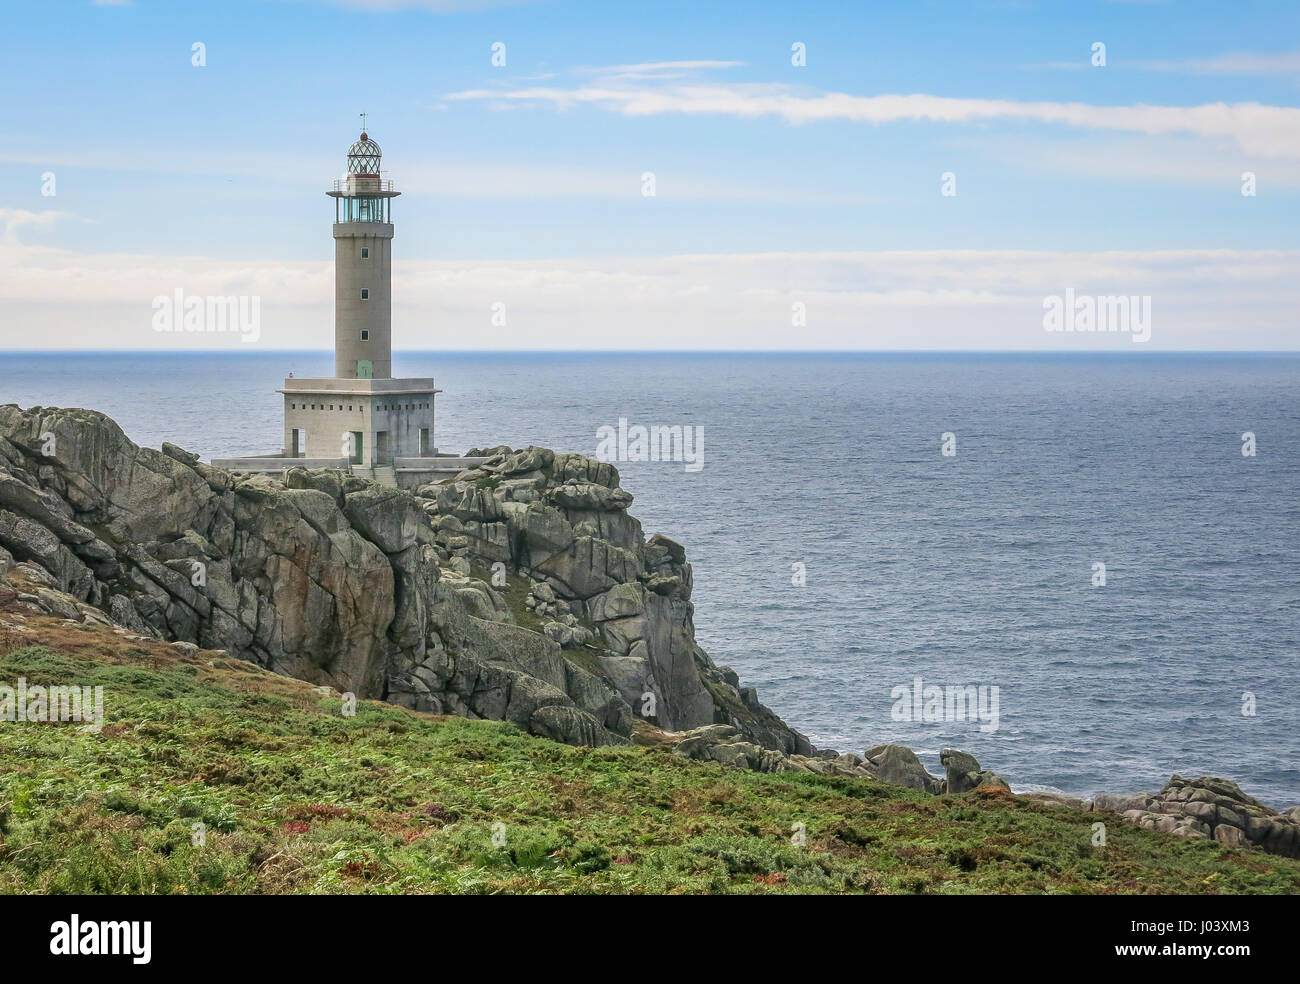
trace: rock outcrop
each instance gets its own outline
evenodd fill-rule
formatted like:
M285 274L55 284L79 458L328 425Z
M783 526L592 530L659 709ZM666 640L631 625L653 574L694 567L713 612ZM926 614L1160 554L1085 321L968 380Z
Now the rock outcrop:
M674 730L726 723L760 746L787 753L812 753L812 746L763 705L726 667L716 667L694 640L690 566L680 545L662 536L644 537L613 465L541 449L493 448L483 466L412 494L332 471L291 468L280 481L218 470L172 444L158 451L137 447L111 419L94 411L0 406L0 571L24 561L48 574L47 596L27 593L49 612L78 620L92 610L135 633L222 650L282 673L364 697L382 698L420 710L510 721L527 731L569 743L595 745L628 741L635 719Z
M727 725L712 725L681 733L637 732L633 738L640 743L663 746L683 757L765 772L805 771L825 775L867 777L933 794L957 793L979 788L1010 789L993 771L981 770L975 759L967 753L945 749L940 758L948 766L949 778L941 779L929 774L913 750L899 744L883 744L867 750L861 756L851 753L840 754L832 750L814 750L810 753L787 753L757 745L735 728ZM957 765L970 767L954 772Z
M527 590L513 610L517 620L538 632L609 685L634 714L670 731L717 723L731 725L761 746L794 753L811 754L812 746L761 704L727 667L716 667L694 640L691 568L681 545L657 533L646 540L639 522L627 512L633 497L619 486L618 471L610 464L534 447L516 451L505 447L470 452L489 461L450 480L420 488L417 497L434 530L439 562L459 577L484 584L508 571L527 579ZM408 692L418 708L425 696L416 688ZM393 683L400 691L408 677L400 675ZM412 676L419 665L402 669Z
M1227 845L1253 845L1286 857L1300 857L1300 806L1279 812L1248 796L1232 781L1209 777L1187 779L1174 775L1159 792L1153 794L1099 795L1092 802L1093 810L1118 812L1128 821L1144 828L1159 830L1194 839L1211 839Z

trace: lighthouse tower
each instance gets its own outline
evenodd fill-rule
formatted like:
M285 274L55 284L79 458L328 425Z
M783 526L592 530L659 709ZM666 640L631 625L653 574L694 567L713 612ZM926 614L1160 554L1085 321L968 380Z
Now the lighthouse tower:
M332 465L339 459L352 470L386 482L395 480L394 469L414 472L431 463L419 460L438 456L433 441L435 387L433 378L392 378L391 286L392 202L400 193L382 176L380 147L364 130L347 151L347 171L326 194L334 199L335 285L334 377L327 378L287 378L284 383L285 435L282 457L310 460L313 465Z
M391 216L391 201L400 194L391 181L382 179L380 147L363 131L347 152L347 176L334 182L334 189L325 193L335 199L336 211L333 232L335 243L335 376L339 378L391 378L391 244L394 232Z

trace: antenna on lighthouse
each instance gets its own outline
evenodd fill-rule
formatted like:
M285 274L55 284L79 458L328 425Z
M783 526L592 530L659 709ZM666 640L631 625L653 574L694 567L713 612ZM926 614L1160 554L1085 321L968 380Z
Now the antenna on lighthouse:
M362 120L362 131L365 132L367 131L367 126L366 124L367 114L363 112L359 114Z

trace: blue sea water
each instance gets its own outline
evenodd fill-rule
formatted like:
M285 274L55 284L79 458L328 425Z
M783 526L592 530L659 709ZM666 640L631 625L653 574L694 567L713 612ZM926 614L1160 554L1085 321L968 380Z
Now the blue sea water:
M1057 789L1076 794L1158 788L1172 773L1225 775L1273 806L1300 803L1300 355L1140 355L880 354L846 355L398 353L399 373L438 379L436 440L444 452L505 443L595 454L600 425L689 425L704 430L704 468L694 473L673 462L623 463L619 467L645 529L682 541L695 568L696 635L717 662L731 665L767 704L820 745L856 751L887 740L907 743L937 772L937 751L949 745L966 749L1021 789ZM165 439L209 457L279 450L281 436L279 384L286 374L329 375L329 352L233 354L0 354L0 402L91 407L113 416L136 442L157 447ZM999 687L999 727L987 733L975 721L932 723L893 720L894 687L911 687L916 676L927 684ZM956 456L939 453L942 433L956 435ZM1242 434L1256 434L1257 455L1242 456ZM1106 586L1093 587L1093 563L1105 563ZM806 585L792 584L793 564L805 565ZM1246 693L1254 695L1255 714L1242 714Z

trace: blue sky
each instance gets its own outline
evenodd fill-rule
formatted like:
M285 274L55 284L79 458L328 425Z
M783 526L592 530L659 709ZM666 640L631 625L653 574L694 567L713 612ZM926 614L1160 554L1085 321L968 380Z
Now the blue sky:
M329 316L306 293L331 256L329 187L364 110L399 189L395 325L407 347L600 347L598 327L650 295L660 318L692 327L662 340L745 348L747 303L714 333L728 291L776 290L784 312L792 295L876 295L858 314L839 303L805 340L809 347L899 347L910 324L921 347L962 347L950 329L967 316L959 296L1004 295L1016 269L1047 264L1042 284L1024 286L1035 307L1053 284L1157 295L1157 311L1201 311L1214 284L1216 317L1194 329L1171 323L1151 338L1157 347L1294 347L1290 322L1300 184L1300 3L1186 2L730 4L454 3L299 0L8 4L0 72L8 134L0 146L0 245L37 269L0 295L9 312L0 347L31 347L30 326L44 317L52 346L93 343L59 299L112 325L124 348L158 343L136 333L138 306L124 290L234 290L253 281L275 319L267 345L313 345L313 319ZM940 272L906 289L944 296L868 310L909 251L928 254L915 268ZM1021 325L997 336L989 310L970 317L980 347L1047 347L1057 342ZM518 312L517 331L475 342L477 310L499 294ZM1077 276L1049 259L1134 253L1132 282L1105 274L1115 264L1079 261ZM406 305L437 314L436 331L412 320ZM577 316L538 286L552 277ZM1257 196L1241 195L1242 171L1256 174ZM694 289L716 295L696 310L685 299ZM942 173L955 174L957 195L940 195ZM1106 66L1091 65L1093 42L1106 44ZM206 66L191 65L192 43L206 45ZM806 66L791 65L792 43L806 45ZM506 45L506 66L491 65L493 43ZM886 338L870 332L881 312L892 327ZM645 171L655 174L655 197L641 195ZM46 173L55 174L57 194L41 194ZM1191 253L1173 283L1168 264ZM776 330L757 347L781 347ZM139 275L160 267L157 284Z

